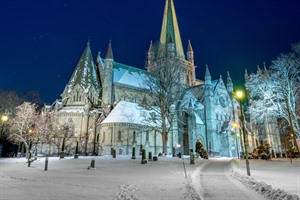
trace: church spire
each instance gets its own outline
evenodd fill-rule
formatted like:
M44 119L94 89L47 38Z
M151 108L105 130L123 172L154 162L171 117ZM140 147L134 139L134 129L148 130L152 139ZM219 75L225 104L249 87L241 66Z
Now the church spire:
M211 77L208 67L208 65L206 65L205 78L205 83L210 84L211 82Z
M187 56L187 60L194 64L194 54L190 40L188 42Z
M154 52L152 40L151 40L149 48L147 54L148 59L147 62L147 70L150 71L152 70L154 58Z
M249 78L248 72L246 68L245 70L244 77L246 84L248 82Z
M269 77L269 75L268 70L266 66L266 63L264 61L263 65L264 63L264 74L268 79Z
M182 44L178 25L175 9L174 5L173 0L166 0L164 12L163 21L161 30L160 41L161 44L168 44L170 39L172 40L172 43L174 43L176 55L183 58L185 58Z
M104 58L109 59L113 60L114 58L113 57L113 53L112 49L111 40L109 40L109 43L108 48L106 53L106 57Z
M233 83L229 73L229 71L227 71L227 82L226 87L227 85L227 91L232 94L233 92Z

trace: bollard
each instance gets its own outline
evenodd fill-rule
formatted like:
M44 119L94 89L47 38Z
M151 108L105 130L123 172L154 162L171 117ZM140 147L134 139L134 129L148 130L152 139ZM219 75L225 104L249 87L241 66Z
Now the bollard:
M148 160L151 161L152 161L152 152L148 152Z
M193 164L195 164L194 158L194 154L192 150L191 149L190 156L190 162L191 166Z
M92 158L90 166L91 168L95 168L95 160L93 159Z
M135 147L133 147L132 150L132 155L131 159L136 159L135 152Z
M74 157L74 159L78 159L79 156L78 151L78 142L77 140L76 145Z
M146 154L146 150L144 149L142 149L142 157L141 164L147 164Z
M153 156L153 161L157 161L158 160L158 156Z
M112 150L113 156L113 158L116 158L116 150L114 149Z
M178 153L178 158L181 158L181 152Z
M45 164L44 171L47 171L48 169L48 156L46 156L45 160Z

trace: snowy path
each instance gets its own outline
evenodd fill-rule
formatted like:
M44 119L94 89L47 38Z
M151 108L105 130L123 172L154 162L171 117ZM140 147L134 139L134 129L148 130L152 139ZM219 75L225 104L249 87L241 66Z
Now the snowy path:
M199 192L203 200L224 200L228 199L233 200L264 200L266 199L255 192L246 187L241 183L237 181L230 176L230 173L228 168L230 163L230 159L210 159L202 168L200 174L200 188Z

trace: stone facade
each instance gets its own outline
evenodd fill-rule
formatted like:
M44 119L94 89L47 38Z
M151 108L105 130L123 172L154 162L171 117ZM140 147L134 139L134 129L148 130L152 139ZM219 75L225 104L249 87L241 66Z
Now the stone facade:
M142 148L157 154L162 153L162 138L159 127L146 120L142 114L149 115L156 115L148 108L140 108L146 101L150 101L148 89L142 86L142 77L146 75L146 71L133 67L115 62L113 56L112 45L110 41L105 59L101 58L99 53L96 62L94 62L89 43L83 53L73 74L62 95L62 99L55 102L53 112L58 118L60 124L74 123L74 137L80 144L80 151L89 154L110 154L112 149L116 149L117 154L130 155L134 146L138 155ZM179 153L188 154L192 148L194 151L196 142L199 138L211 155L232 157L237 156L237 151L241 151L241 140L238 136L239 128L233 130L232 123L239 122L237 102L233 99L233 85L228 72L227 82L226 86L221 76L218 80L212 80L207 66L204 81L196 79L196 67L194 63L194 55L190 40L188 43L187 52L184 56L173 0L166 0L160 43L167 45L172 52L183 60L182 71L180 75L180 82L187 87L187 93L191 94L186 105L182 105L172 124L172 131L168 132L167 154ZM153 55L151 42L148 52L148 72L151 73ZM132 109L128 111L127 107L132 105Z

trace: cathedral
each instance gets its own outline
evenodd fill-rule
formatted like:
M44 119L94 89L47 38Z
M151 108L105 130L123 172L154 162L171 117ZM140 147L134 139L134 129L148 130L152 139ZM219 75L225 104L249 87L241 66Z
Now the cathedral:
M221 76L216 79L212 79L207 65L204 69L199 66L198 70L205 70L204 80L196 79L196 67L194 60L194 54L191 41L186 41L187 48L185 53L182 43L173 0L166 0L165 5L159 43L170 47L173 54L180 58L183 62L179 83L186 87L185 96L180 109L172 124L168 125L173 127L168 133L167 152L163 152L161 132L156 120L149 121L149 116L155 114L151 108L145 108L142 103L149 98L150 93L147 87L143 87L143 79L150 73L153 45L151 41L147 54L148 69L141 69L114 61L112 41L109 41L107 51L103 59L99 53L94 61L89 42L88 42L60 98L49 108L60 124L69 126L71 136L79 145L79 150L82 154L109 155L114 148L118 154L131 155L133 148L138 152L143 148L155 155L162 153L173 155L180 153L186 155L195 150L196 141L200 139L210 156L236 157L242 150L243 143L239 128L235 128L231 125L239 121L239 105L233 96L233 84L229 72L227 72L226 83Z

